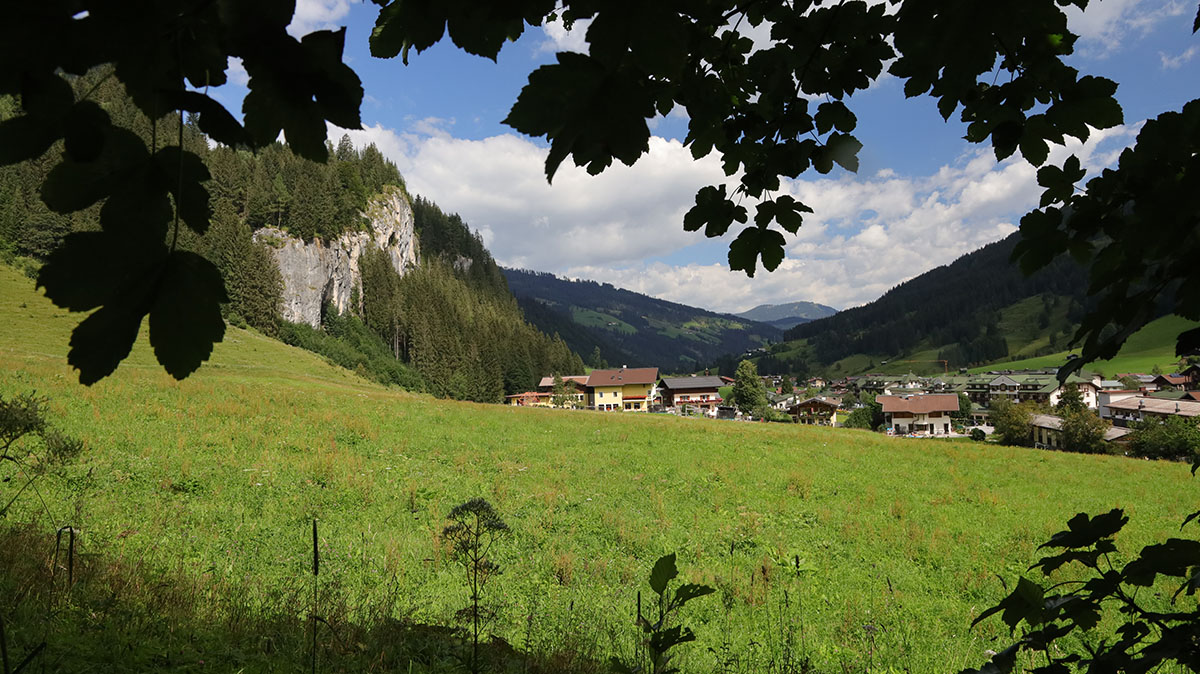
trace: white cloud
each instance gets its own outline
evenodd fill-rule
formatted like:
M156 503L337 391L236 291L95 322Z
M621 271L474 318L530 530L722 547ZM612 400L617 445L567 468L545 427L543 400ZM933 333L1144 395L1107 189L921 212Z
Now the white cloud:
M227 77L229 83L242 87L247 87L249 80L249 76L240 57L230 57L228 61Z
M536 51L541 53L567 51L587 54L589 50L586 40L586 32L591 23L592 19L583 19L575 22L569 31L560 16L552 21L545 22L542 27L546 39L539 44Z
M1177 69L1197 55L1200 51L1200 47L1193 45L1182 53L1175 56L1170 56L1160 51L1159 53L1161 60L1163 69Z
M297 0L292 22L288 25L288 33L298 37L319 30L336 28L339 22L349 11L351 5L358 4L359 0Z
M1082 11L1073 6L1065 8L1068 18L1068 28L1080 36L1079 51L1086 56L1101 58L1118 51L1130 41L1145 37L1161 22L1181 16L1188 10L1188 4L1179 0L1105 0L1101 2L1090 2L1086 10Z
M682 303L725 311L740 311L761 303L811 300L841 308L871 301L895 285L1014 232L1022 214L1036 205L1041 192L1034 168L1016 157L997 164L989 150L974 149L928 176L903 176L888 168L873 175L789 181L783 189L814 209L797 235L788 237L787 256L776 272L759 271L753 280L725 265L725 248L741 227L714 241L682 230L682 220L700 186L726 180L714 155L696 162L679 142L652 137L650 152L633 167L617 165L594 177L565 161L551 186L542 173L547 148L511 133L478 140L460 140L447 134L443 123L424 120L414 125L432 133L396 132L378 125L349 133L357 145L373 142L400 167L411 192L432 199L448 212L457 212L483 235L486 244L501 264L594 279ZM1121 149L1132 142L1137 126L1095 132L1087 143L1054 148L1049 161L1058 163L1074 152L1092 170L1111 164ZM668 265L663 258L704 260Z

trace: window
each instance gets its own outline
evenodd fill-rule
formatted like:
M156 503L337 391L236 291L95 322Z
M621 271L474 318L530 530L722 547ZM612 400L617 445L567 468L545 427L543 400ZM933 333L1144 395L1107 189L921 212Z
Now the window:
M601 398L603 398L604 394L602 391L598 393L598 396Z

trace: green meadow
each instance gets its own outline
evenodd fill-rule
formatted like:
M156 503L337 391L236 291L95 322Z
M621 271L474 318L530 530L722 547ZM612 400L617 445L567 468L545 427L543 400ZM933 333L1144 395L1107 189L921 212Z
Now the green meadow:
M1167 315L1151 322L1130 336L1114 358L1090 364L1087 369L1100 372L1113 379L1119 373L1150 373L1153 368L1158 367L1167 374L1178 369L1179 358L1175 354L1175 341L1180 332L1199 327L1200 323L1173 315ZM1075 350L1024 359L1015 359L1010 362L998 361L988 365L975 368L971 372L983 372L1000 369L1026 369L1057 368L1064 364L1069 354L1079 352Z
M493 549L503 570L483 597L496 613L488 631L512 647L494 646L495 667L516 671L599 671L634 651L634 610L656 558L676 551L683 580L711 584L718 592L690 603L681 616L698 641L678 647L683 671L783 671L838 672L952 672L981 663L1010 636L996 618L970 629L972 619L997 601L1038 556L1036 548L1076 513L1125 508L1132 520L1117 542L1127 552L1170 535L1195 507L1197 485L1184 465L953 442L895 439L861 431L458 403L383 388L258 334L231 328L207 365L186 381L175 382L154 363L145 332L116 375L85 389L65 363L70 333L79 317L54 308L18 272L0 267L0 393L33 392L49 397L52 423L87 442L84 453L60 475L46 475L0 524L4 625L11 653L23 654L45 640L41 661L47 671L309 671L314 609L319 671L463 671L462 645L448 630L467 601L463 570L454 564L441 534L450 508L478 495L492 502L513 532ZM55 557L55 531L69 524L79 530L69 585L64 550ZM318 521L321 562L313 607L312 520Z

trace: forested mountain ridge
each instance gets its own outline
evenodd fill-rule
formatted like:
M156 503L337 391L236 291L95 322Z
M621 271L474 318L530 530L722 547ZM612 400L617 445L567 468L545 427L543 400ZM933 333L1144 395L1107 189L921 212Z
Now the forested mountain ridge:
M151 146L178 142L198 156L210 178L205 184L212 217L204 236L183 228L170 244L205 256L220 270L229 300L221 309L226 319L320 353L336 363L376 380L449 397L498 403L505 394L530 390L542 375L583 370L582 360L559 338L541 333L524 319L492 257L477 234L457 216L444 214L433 202L409 197L399 170L372 145L358 149L344 135L323 164L303 159L278 142L255 153L219 145L211 147L192 119L147 120L128 99L118 80L97 71L71 80L79 92L86 92L119 126L131 130ZM254 231L270 227L302 242L325 242L369 229L364 212L370 200L386 192L410 209L421 252L417 268L403 275L376 245L364 255L362 283L345 313L323 309L315 327L281 321L280 308L283 281L268 244L254 239ZM97 229L103 202L69 215L54 213L42 201L37 189L64 151L60 142L40 158L0 168L0 250L7 259L24 258L35 268L70 235ZM20 111L18 100L0 98L0 122Z
M772 326L651 297L607 284L584 280L567 280L548 273L504 268L503 272L513 295L527 308L526 316L545 331L557 330L576 353L593 354L598 347L601 356L611 364L623 364L631 367L655 366L667 372L691 372L723 354L742 353L780 339L782 331ZM585 330L564 330L563 325L571 325ZM538 310L530 308L534 303L540 306Z
M950 264L929 271L899 285L871 303L791 328L785 334L786 342L773 348L767 364L782 369L797 369L832 374L831 367L837 365L841 374L896 358L919 360L926 366L900 365L916 370L944 367L935 361L946 360L950 368L964 367L1021 355L1037 355L1038 351L1056 351L1066 346L1088 304L1086 271L1070 257L1062 256L1028 277L1009 260L1019 237L1017 233L965 255Z

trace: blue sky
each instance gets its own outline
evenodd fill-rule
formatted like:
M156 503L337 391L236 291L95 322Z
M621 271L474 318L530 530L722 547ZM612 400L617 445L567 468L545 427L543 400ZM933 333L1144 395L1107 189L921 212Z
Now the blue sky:
M356 144L374 142L402 171L411 190L460 215L480 232L499 263L597 280L667 299L721 311L742 311L757 304L809 300L843 308L871 301L893 286L1014 231L1022 214L1038 202L1035 169L1015 158L997 164L988 148L966 143L960 122L942 122L930 98L904 99L900 81L886 77L848 102L860 120L856 134L864 144L859 173L807 174L783 188L815 208L798 235L789 237L786 260L777 271L749 278L726 269L727 238L711 240L682 230L682 219L700 186L725 180L715 156L695 161L679 142L687 131L682 110L652 122L651 152L631 168L617 165L596 178L565 164L549 186L542 175L546 143L519 135L501 123L531 71L562 49L587 50L580 27L568 34L560 25L529 29L518 42L505 46L496 63L460 52L448 40L403 62L370 57L367 40L376 15L376 6L348 0L299 0L292 33L346 25L346 58L364 83L363 130L349 132ZM1141 121L1194 99L1200 76L1200 39L1190 33L1196 0L1102 0L1070 18L1072 30L1082 35L1071 63L1082 72L1115 79L1127 124L1051 153L1052 162L1075 152L1093 171L1113 163L1120 150L1133 142ZM230 109L238 109L242 88L234 86L217 94ZM761 31L751 36L761 45L769 38ZM330 129L335 141L344 131Z

